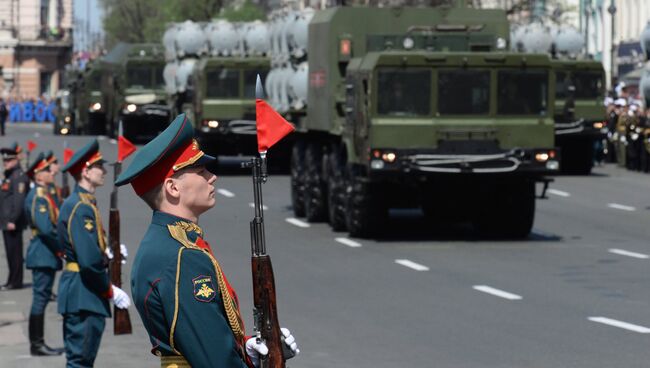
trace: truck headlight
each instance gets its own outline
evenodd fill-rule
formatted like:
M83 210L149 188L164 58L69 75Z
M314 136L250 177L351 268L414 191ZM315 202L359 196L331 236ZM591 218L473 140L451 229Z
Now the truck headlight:
M60 130L60 134L63 135L67 135L69 133L69 129L64 127L65 128L61 128Z
M102 106L102 104L98 102L96 102L92 104L91 103L90 108L91 112L95 112L101 110Z
M209 127L214 129L219 127L219 122L216 120L209 120L207 124L208 126Z
M71 117L69 116L65 116L64 118L64 122L66 123L70 123L71 119Z
M135 104L129 104L126 106L126 110L131 113L136 111L137 107Z

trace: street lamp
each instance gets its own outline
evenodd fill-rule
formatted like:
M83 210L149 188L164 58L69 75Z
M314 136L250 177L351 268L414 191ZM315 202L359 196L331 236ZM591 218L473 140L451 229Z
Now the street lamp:
M615 15L617 11L615 4L615 0L611 0L611 5L606 9L611 16L611 50L610 48L611 57L610 74L610 80L613 79L615 72L615 49L616 51L615 42Z

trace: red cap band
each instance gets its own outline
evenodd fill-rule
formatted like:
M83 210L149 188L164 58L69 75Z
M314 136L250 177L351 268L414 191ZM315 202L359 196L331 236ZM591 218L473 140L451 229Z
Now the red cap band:
M77 175L81 172L84 167L88 167L97 162L103 158L100 152L96 151L90 156L86 159L79 160L79 162L68 170L73 176Z

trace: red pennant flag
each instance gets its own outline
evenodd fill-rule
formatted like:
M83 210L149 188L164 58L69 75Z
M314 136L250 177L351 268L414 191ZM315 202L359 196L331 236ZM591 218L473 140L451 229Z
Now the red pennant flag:
M121 134L118 138L118 162L121 162L134 152L136 151L136 146L122 135Z
M67 164L74 154L74 152L72 149L68 148L64 148L63 155L64 166L66 164Z
M268 104L263 99L256 99L256 121L257 129L258 151L261 152L265 152L285 136L295 130L294 126L288 122Z
M29 152L33 151L37 146L38 145L34 142L30 140L28 140L27 143L27 148Z

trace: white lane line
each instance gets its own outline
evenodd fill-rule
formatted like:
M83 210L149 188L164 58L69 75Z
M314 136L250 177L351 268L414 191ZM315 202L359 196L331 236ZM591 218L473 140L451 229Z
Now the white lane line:
M305 228L309 228L310 226L311 225L307 223L302 221L295 218L286 218L285 221L298 227Z
M647 334L650 333L650 328L629 323L617 320L604 317L587 317L590 321L607 325L620 328L639 333Z
M335 238L335 241L353 248L362 246L362 244L347 238L343 237L337 237L339 238Z
M550 194L551 194L563 197L570 197L570 193L559 190L553 189L549 189L546 191Z
M11 301L6 301L0 302L0 304L5 305L15 305L16 303L16 301L10 300Z
M255 204L253 203L249 203L249 207L254 208L255 206ZM268 207L265 205L263 205L263 210L268 210Z
M407 259L396 259L395 262L396 263L412 269L418 271L428 271L429 267L413 262Z
M473 289L489 294L510 300L519 300L523 299L521 296L501 290L485 285L474 285Z
M628 251L621 249L612 248L612 249L607 250L611 253L630 257L642 259L646 259L650 258L650 255Z
M615 203L609 203L608 206L610 208L622 210L627 211L635 211L636 209L635 207L624 205L619 204Z
M229 198L235 197L235 194L225 189L217 189L217 192L222 195Z

